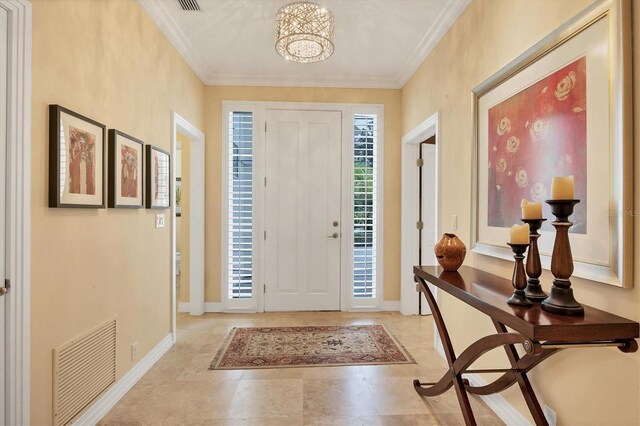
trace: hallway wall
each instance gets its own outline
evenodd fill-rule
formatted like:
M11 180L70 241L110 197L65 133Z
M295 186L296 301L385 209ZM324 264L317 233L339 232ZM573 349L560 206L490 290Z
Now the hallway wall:
M451 215L458 215L459 228L455 232L469 246L471 239L472 107L471 90L592 2L587 0L539 1L514 0L510 1L474 1L431 53L402 90L403 135L438 110L441 118L442 194L441 216L445 225L443 232L452 232L448 227ZM613 347L563 351L549 360L531 373L533 385L542 403L546 403L557 412L558 424L639 424L640 418L639 399L640 353L624 354ZM635 288L623 289L576 278L572 279L575 295L580 302L635 320L640 320L640 227L640 217L635 217ZM495 333L492 324L486 316L445 294L442 298L441 308L458 353L480 336ZM635 3L633 13L635 57L634 88L636 134L635 145L640 144L640 62L640 5ZM466 264L510 278L513 263L468 252ZM509 367L504 352L500 350L477 362L478 367L495 368L499 365ZM530 416L519 390L515 386L502 394L524 414ZM635 177L635 210L640 204L640 175ZM546 270L541 279L547 291L553 277ZM640 150L636 149L635 161L638 165Z
M133 209L52 209L47 207L48 133L48 104L58 104L166 150L171 151L171 111L177 112L198 127L203 125L202 113L204 86L136 1L124 0L78 1L72 0L34 0L33 7L32 203L31 376L31 424L52 424L52 350L108 319L117 317L117 378L121 377L171 331L171 281L170 210L164 210L167 226L162 229L154 229L154 217L158 210ZM138 359L131 360L131 344L138 341Z

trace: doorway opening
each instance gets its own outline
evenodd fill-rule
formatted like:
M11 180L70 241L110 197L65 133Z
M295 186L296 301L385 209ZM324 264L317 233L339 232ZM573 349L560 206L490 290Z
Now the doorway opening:
M173 340L176 341L176 315L178 310L188 312L192 315L202 315L205 311L204 286L204 157L205 141L204 134L180 115L173 112L173 140L172 157L174 162L172 176L181 178L173 181L174 202L172 206L172 279L172 306ZM180 207L176 201L180 193ZM179 303L179 297L187 301ZM180 287L178 292L178 282Z
M417 162L419 171L418 183L419 185L418 210L419 208L417 229L418 235L418 265L428 265L435 264L434 259L434 252L437 236L435 226L436 225L434 203L436 196L436 189L435 185L436 173L436 137L435 134L419 144L419 158ZM418 291L418 315L430 315L430 309L423 293ZM423 314L423 305L427 312Z
M402 138L402 235L401 258L401 312L406 315L430 314L429 307L421 293L416 292L416 287L413 277L413 266L435 264L436 260L433 251L440 228L439 210L440 202L440 161L438 145L439 137L439 114L435 113Z

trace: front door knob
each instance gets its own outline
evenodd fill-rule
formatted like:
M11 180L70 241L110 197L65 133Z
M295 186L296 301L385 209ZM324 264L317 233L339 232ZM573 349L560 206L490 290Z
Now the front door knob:
M328 236L328 238L330 238L337 239L339 236L340 235L336 232L332 233L334 234Z

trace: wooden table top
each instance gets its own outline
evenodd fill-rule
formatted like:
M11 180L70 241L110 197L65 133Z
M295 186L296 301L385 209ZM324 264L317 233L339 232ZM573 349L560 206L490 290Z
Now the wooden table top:
M584 305L585 311L584 317L558 315L542 310L540 304L536 303L530 308L515 306L507 304L507 299L514 291L510 280L464 265L456 272L448 272L437 266L414 266L414 274L468 304L528 338L537 341L572 342L590 342L603 340L626 340L638 338L640 334L640 325L636 322ZM580 293L574 289L575 298L580 302Z

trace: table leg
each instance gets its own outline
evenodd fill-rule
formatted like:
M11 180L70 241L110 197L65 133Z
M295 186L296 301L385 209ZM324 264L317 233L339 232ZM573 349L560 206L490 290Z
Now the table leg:
M432 312L433 317L440 336L447 361L451 370L450 371L453 377L453 383L463 416L466 424L475 426L477 424L474 417L461 373L456 373L453 367L456 357L447 329L436 301L427 284L421 277L414 276L414 280L420 283L420 289L425 295ZM419 394L423 394L421 386L417 380L414 380L414 387ZM450 384L446 388L450 388ZM442 382L445 378L443 377Z
M536 424L539 425L548 426L548 423L545 417L525 371L518 371L513 373ZM519 355L513 345L505 345L504 348L511 365L514 370L518 368ZM506 327L501 323L495 320L492 320L497 331L501 333L507 333Z

